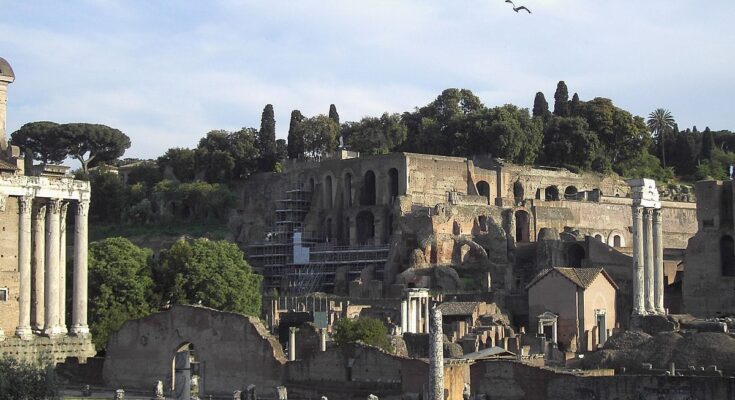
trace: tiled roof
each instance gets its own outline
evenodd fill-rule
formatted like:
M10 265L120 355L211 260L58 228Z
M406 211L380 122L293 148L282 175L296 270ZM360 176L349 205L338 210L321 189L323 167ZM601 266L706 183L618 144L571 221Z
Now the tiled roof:
M17 171L18 169L16 166L1 159L0 160L0 170L9 171Z
M512 352L508 351L501 347L495 346L480 350L476 352L465 354L462 358L473 360L478 360L480 359L513 356L513 358L516 354Z
M443 316L457 316L470 315L476 310L480 303L478 302L443 302L438 307L441 312Z
M589 268L570 268L559 267L555 268L542 270L526 287L527 289L535 284L552 271L556 271L563 276L582 289L587 289L601 272L611 284L617 289L618 287L609 275L601 267Z

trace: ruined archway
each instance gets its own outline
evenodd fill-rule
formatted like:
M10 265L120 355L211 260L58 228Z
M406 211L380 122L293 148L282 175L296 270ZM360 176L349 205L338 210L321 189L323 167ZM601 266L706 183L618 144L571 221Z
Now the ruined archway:
M566 200L577 200L578 193L578 189L574 186L569 186L565 189L564 194L565 201Z
M376 204L376 178L374 172L369 170L364 174L362 193L362 197L361 201L362 205L368 205L368 206Z
M567 249L566 256L567 254L567 266L574 268L581 268L583 264L583 261L586 257L586 252L583 246L576 243L571 243Z
M479 195L485 197L489 205L490 202L490 187L487 181L479 181L476 186Z
M399 194L399 190L398 171L396 168L390 168L388 175L389 180L388 185L389 194L390 198L389 198L391 205L395 199Z
M375 235L375 231L374 216L372 212L368 211L362 211L357 214L356 220L357 226L357 240L358 244L363 245L368 244L372 244Z
M516 202L517 203L523 200L524 198L524 189L522 184L520 181L516 181L513 185L513 192L514 198Z
M325 206L328 210L329 209L333 208L333 186L332 177L328 175L325 179Z
M530 242L530 218L529 213L523 210L519 210L515 212L515 226L516 230L515 237L517 242Z
M191 396L192 394L197 395L200 393L202 386L202 379L201 372L199 368L195 349L193 344L186 342L176 348L172 361L172 365L170 387L174 398L182 398Z
M558 201L559 199L559 191L557 186L550 186L546 188L545 193L545 200L548 201Z

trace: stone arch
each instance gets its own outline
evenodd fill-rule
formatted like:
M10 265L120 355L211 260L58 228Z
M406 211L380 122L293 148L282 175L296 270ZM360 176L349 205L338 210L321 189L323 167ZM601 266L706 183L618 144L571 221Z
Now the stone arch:
M720 250L721 270L722 276L735 276L735 243L733 240L732 236L725 235L720 238Z
M559 199L559 190L557 186L553 185L548 187L547 187L545 191L545 200L548 201L558 201Z
M586 257L586 252L583 246L577 243L573 243L568 246L566 253L567 257L567 266L574 268L581 268Z
M328 174L325 178L325 187L324 191L325 199L325 208L330 209L334 207L333 200L334 196L333 195L333 183L332 176Z
M564 194L564 196L565 200L577 200L578 190L575 186L569 186L565 189Z
M515 238L517 242L530 242L530 217L529 213L524 210L519 210L514 213L515 219Z
M479 231L483 232L487 232L488 230L488 217L484 215L480 215L478 218Z
M350 207L353 205L352 182L352 175L349 171L344 174L344 190L343 194L344 198L344 203L346 207Z
M524 198L525 192L524 194L524 189L523 184L519 181L515 181L513 185L513 195L516 202L516 203L522 201Z
M399 193L399 185L398 170L395 168L391 168L388 172L388 184L389 202L392 204L394 200L398 197Z
M621 233L616 230L612 232L611 232L608 238L608 245L614 247L625 247L625 241L624 237Z
M600 233L596 233L595 235L594 233L594 238L598 240L599 241L604 243L603 237Z
M479 195L484 197L487 199L488 205L490 202L490 187L488 182L484 181L479 181L476 185L477 191Z
M375 174L372 170L368 170L364 175L362 191L362 205L372 206L376 204L376 178Z
M370 244L374 241L375 233L375 221L373 213L369 211L365 210L358 213L356 217L357 233L357 240L358 244Z

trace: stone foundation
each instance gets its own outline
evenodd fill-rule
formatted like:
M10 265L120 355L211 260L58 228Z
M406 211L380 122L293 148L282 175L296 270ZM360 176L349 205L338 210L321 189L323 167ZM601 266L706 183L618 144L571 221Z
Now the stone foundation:
M40 336L33 336L31 340L24 340L17 338L7 338L0 342L0 357L11 357L17 359L31 361L44 360L53 360L54 363L62 362L68 358L77 358L81 360L86 360L86 358L95 356L96 352L90 336L83 337L73 336L64 336L52 339L52 338Z

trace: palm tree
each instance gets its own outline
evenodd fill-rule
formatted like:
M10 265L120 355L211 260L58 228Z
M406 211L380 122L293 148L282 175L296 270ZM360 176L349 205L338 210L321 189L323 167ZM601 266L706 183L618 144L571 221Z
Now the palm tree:
M647 121L647 125L652 134L658 136L658 139L661 146L662 160L663 167L666 168L665 147L665 134L673 129L675 121L669 110L658 108L649 114Z

